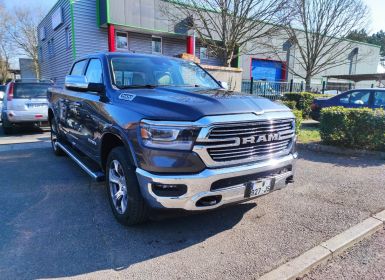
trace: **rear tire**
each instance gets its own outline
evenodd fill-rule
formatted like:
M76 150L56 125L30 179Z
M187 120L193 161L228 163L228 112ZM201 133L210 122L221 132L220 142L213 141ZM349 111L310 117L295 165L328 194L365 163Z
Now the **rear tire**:
M148 220L149 208L141 194L139 184L136 176L135 169L130 163L125 147L115 147L109 154L106 165L106 187L109 200L113 213L118 222L124 225L133 225L142 223Z
M58 143L59 135L55 119L52 117L50 120L50 132L52 150L56 156L64 156L65 154L63 150L59 148L56 144L57 141Z

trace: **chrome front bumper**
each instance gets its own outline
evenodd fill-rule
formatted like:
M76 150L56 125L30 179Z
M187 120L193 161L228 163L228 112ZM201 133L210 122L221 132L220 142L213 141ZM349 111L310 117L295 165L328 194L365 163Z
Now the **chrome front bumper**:
M218 180L253 174L261 173L291 165L293 170L271 177L275 179L275 183L274 190L280 189L286 186L286 179L293 176L295 159L297 158L297 154L289 154L289 155L252 164L215 169L206 169L197 174L189 175L161 175L153 174L139 168L136 169L137 176L141 189L143 195L152 208L182 209L187 210L206 210L216 208L226 204L238 202L245 200L245 183L217 190L211 190L211 185ZM187 186L187 193L178 197L166 197L156 195L152 190L152 183L167 184L183 184ZM215 205L209 206L197 206L196 204L202 197L221 195L221 201Z

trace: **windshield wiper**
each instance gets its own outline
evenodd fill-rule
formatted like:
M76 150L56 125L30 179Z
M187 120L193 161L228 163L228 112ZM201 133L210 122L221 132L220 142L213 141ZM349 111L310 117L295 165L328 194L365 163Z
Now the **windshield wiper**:
M152 89L157 87L157 85L147 84L145 85L132 85L120 86L119 89L128 89L143 88L147 88Z

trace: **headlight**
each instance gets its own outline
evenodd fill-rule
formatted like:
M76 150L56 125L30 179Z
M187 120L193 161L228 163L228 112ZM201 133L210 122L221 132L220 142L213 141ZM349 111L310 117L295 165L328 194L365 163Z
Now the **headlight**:
M155 125L143 123L140 126L140 133L143 143L146 147L153 148L163 149L180 150L191 150L195 140L198 134L199 130L198 128L186 127L176 127Z

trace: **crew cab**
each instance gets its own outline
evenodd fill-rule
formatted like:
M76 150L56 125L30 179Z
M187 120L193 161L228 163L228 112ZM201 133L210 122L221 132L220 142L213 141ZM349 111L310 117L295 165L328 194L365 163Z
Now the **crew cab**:
M66 154L97 181L106 181L106 190L113 213L120 223L130 225L146 221L151 210L164 209L176 209L190 211L199 211L213 209L231 203L237 203L263 195L284 187L293 180L295 160L297 156L295 149L295 117L287 107L263 98L228 91L207 72L196 63L180 59L162 56L113 52L90 55L75 61L67 77L63 88L53 87L48 90L49 108L48 114L51 127L51 140L54 153L59 156Z

